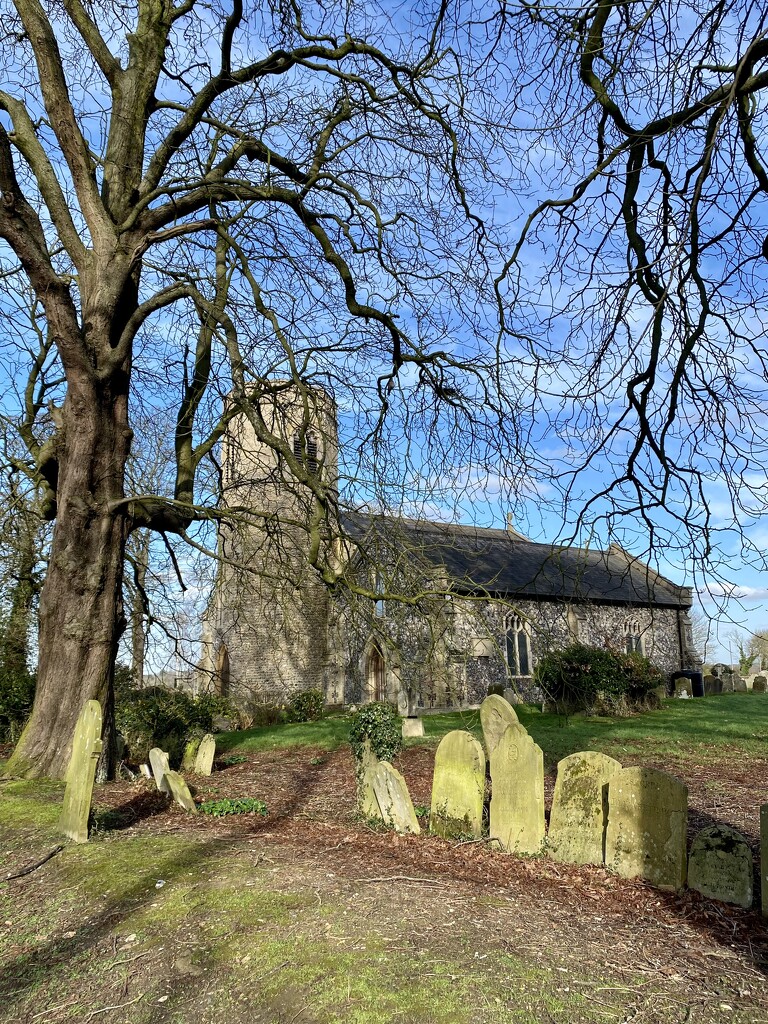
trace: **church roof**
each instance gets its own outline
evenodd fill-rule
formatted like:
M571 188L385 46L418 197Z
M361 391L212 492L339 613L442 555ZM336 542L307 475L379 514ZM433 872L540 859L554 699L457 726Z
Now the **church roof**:
M691 589L674 584L615 544L607 550L561 546L533 542L514 531L463 525L445 524L348 512L343 519L344 531L364 550L366 539L374 535L388 544L407 551L445 573L453 591L468 594L486 594L490 596L659 606L689 608L692 603Z

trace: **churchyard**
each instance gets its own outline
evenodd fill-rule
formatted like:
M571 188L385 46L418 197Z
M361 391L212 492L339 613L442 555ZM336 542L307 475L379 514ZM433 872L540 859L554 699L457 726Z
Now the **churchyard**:
M381 807L395 807L402 795L398 772L414 808L414 827L401 834L358 812L354 762L347 740L349 718L218 734L212 767L210 743L192 753L181 770L197 805L190 814L144 775L95 788L88 843L66 841L61 834L62 785L9 781L0 786L0 848L3 854L0 919L4 971L0 986L0 1020L26 1022L263 1022L267 1024L529 1022L768 1022L768 921L761 916L759 891L752 910L591 864L577 865L556 788L556 762L590 750L600 773L618 764L628 782L666 772L688 789L688 843L708 827L730 826L746 838L756 887L759 881L760 805L768 801L768 698L761 694L732 694L692 701L667 701L661 711L621 719L562 718L518 707L519 731L485 722L492 772L501 764L541 766L542 792L533 787L524 827L507 831L507 849L534 849L548 827L551 844L545 855L513 855L491 847L483 821L470 814L459 828L446 795L432 789L436 760L454 762L453 745L484 761L482 722L477 712L427 717L424 740L410 740L394 762L395 774L373 763L371 778ZM490 829L518 811L515 793L497 788ZM483 815L482 786L467 795Z

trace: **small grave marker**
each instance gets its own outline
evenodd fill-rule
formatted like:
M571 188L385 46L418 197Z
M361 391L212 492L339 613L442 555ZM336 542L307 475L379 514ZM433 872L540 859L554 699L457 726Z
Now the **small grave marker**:
M444 837L454 837L464 835L481 836L486 760L482 746L470 733L455 729L444 736L436 750L431 805L430 830Z
M99 701L91 700L85 703L78 718L73 735L72 752L66 775L66 785L62 809L59 821L59 830L67 837L78 843L86 843L88 838L88 822L97 762L102 749L101 731L102 727L102 713Z
M170 769L169 762L169 755L159 748L152 748L149 753L150 763L158 790L170 794L170 790L166 781L165 776Z
M195 760L194 769L195 774L206 776L210 776L212 771L213 763L215 757L216 745L215 737L209 733L201 739Z
M540 853L545 833L543 753L541 749L520 725L506 728L490 759L492 790L490 809L490 836L498 840L504 851L519 854L535 854Z
M404 778L389 762L380 761L373 774L373 787L383 821L400 833L419 834L421 830L413 806Z
M180 774L170 770L165 772L164 779L173 800L187 811L191 813L196 813L197 809L186 782Z
M688 864L688 886L708 897L749 909L753 901L753 862L751 850L745 838L735 830L725 825L717 825L700 831L692 843Z

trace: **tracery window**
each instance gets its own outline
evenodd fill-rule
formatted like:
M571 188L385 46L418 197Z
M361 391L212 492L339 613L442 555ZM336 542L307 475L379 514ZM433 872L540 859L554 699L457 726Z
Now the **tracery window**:
M530 645L530 639L525 621L519 616L515 615L510 618L507 623L506 634L507 664L511 676L530 676L532 663Z
M626 653L636 653L643 654L643 647L642 632L638 620L634 619L625 620L624 626L625 646Z

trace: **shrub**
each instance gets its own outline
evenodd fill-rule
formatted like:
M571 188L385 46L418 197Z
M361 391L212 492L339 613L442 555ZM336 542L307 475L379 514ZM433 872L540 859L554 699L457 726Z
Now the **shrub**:
M16 742L31 711L35 693L35 676L26 671L3 670L0 674L0 741Z
M324 694L319 689L310 689L294 694L290 699L287 710L287 718L289 722L307 722L316 720L321 717L325 704Z
M365 739L369 740L373 751L379 759L391 761L403 747L401 720L395 705L385 702L374 702L361 707L353 716L349 736L349 741L356 759L361 760Z
M140 690L133 689L125 691L116 705L116 722L119 730L125 738L131 755L135 759L145 759L152 747L159 746L168 753L171 763L180 763L187 740L194 735L200 735L210 729L214 714L232 714L232 707L226 699L212 694L204 694L195 699L183 691L155 686Z
M567 707L615 715L626 714L646 700L649 692L665 683L664 674L638 653L627 654L577 643L562 650L545 655L536 666L536 680L548 700Z

